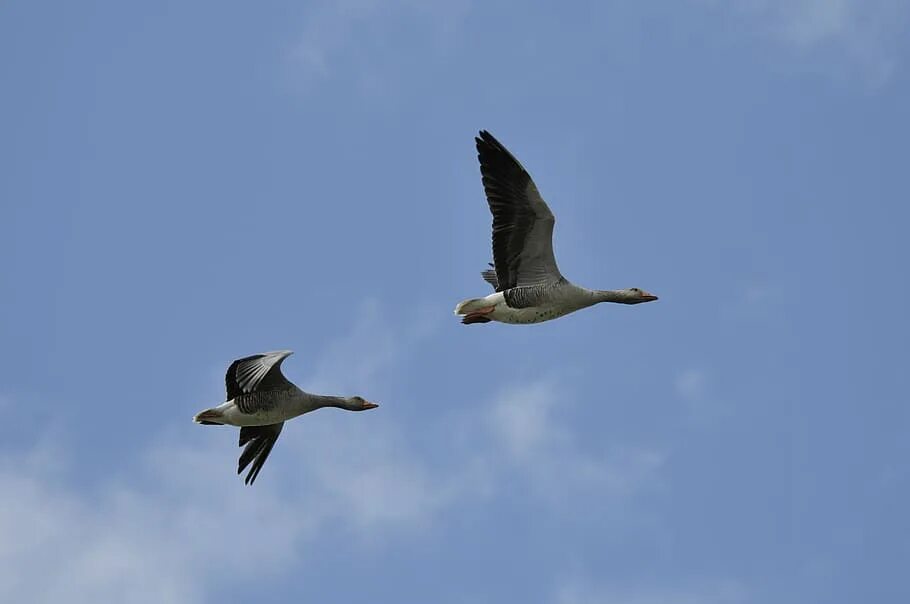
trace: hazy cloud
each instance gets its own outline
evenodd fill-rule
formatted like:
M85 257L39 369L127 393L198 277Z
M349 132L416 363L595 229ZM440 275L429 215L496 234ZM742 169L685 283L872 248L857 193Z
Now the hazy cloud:
M346 78L356 77L361 85L373 86L390 67L384 59L403 48L412 48L418 44L425 49L437 48L451 38L470 8L469 0L444 1L440 0L385 0L324 0L310 3L304 17L303 29L299 40L292 53L306 78L311 82L328 77L341 71ZM402 36L407 37L408 45L402 46Z
M750 20L759 34L777 40L799 56L801 65L838 74L859 72L870 84L877 85L887 80L897 66L898 46L903 38L910 13L910 4L904 0L709 0L709 4L718 10L731 9L736 17Z
M422 462L394 432L381 424L354 421L340 413L303 437L284 431L281 455L273 455L255 488L245 487L233 472L237 451L222 440L201 438L189 446L166 437L154 443L128 479L112 479L93 492L72 484L73 473L64 469L66 453L34 449L21 458L6 457L0 475L5 487L0 502L0 600L38 602L204 602L209 586L229 586L233 578L279 573L309 555L307 545L334 533L369 540L388 530L416 531L425 529L440 509L465 493L458 474L439 472Z
M553 600L554 604L744 604L749 601L746 590L737 581L722 581L695 587L664 588L644 587L638 589L618 588L594 584L588 581L571 580L565 582L559 587Z
M553 380L539 380L505 389L492 402L487 420L499 452L493 452L491 458L505 460L505 467L522 471L537 491L548 496L574 488L595 488L601 490L604 496L628 496L655 478L665 459L663 452L652 448L635 446L618 443L594 454L583 453L575 443L573 435L567 426L560 422L555 409L571 404L571 397L566 396L567 389Z
M686 400L691 402L698 401L704 398L705 392L705 372L699 369L691 368L683 371L678 374L675 382L675 388L679 396Z
M4 601L53 602L200 602L204 582L221 573L228 576L244 564L247 556L266 566L287 554L303 528L304 519L292 518L268 490L252 500L227 480L210 479L196 472L200 455L215 461L213 453L194 449L189 457L173 449L159 456L169 464L159 472L176 478L152 489L113 481L94 493L82 492L70 483L70 475L20 458L5 460L0 476L6 486L0 508L0 531L5 536L0 551L0 598ZM244 553L238 556L235 543L244 543ZM55 455L37 451L38 458ZM270 522L257 521L265 516Z
M53 439L44 439L22 454L7 456L0 463L0 535L0 600L39 602L202 602L212 586L229 587L233 578L278 573L306 558L309 546L322 538L339 535L375 542L391 531L399 534L441 529L445 508L495 498L500 477L515 474L545 501L574 488L595 489L599 497L629 497L653 479L663 462L661 452L622 444L594 454L583 454L574 443L574 435L554 411L566 387L551 379L505 387L480 414L466 411L457 421L470 426L468 443L452 435L440 445L465 452L440 462L426 457L406 430L383 417L381 408L361 415L326 409L288 426L255 487L246 487L234 472L238 452L235 429L190 427L198 437L187 443L185 426L171 426L151 443L126 476L112 477L93 489L73 482L77 472L67 464L75 457ZM372 319L382 312L377 304L369 301L353 319L352 330L327 347L310 382L332 388L381 389L383 379L431 327L418 325L410 330Z

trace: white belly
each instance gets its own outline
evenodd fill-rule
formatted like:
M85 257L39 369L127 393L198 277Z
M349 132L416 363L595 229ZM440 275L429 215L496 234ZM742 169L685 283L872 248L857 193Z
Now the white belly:
M530 324L539 323L555 319L570 313L577 309L561 307L533 307L516 309L508 307L504 302L496 306L495 310L488 315L492 320L510 324Z
M276 408L252 414L243 414L233 401L229 401L219 406L225 424L236 426L257 426L268 425L283 422L303 414L313 409L297 410L293 410L286 408Z

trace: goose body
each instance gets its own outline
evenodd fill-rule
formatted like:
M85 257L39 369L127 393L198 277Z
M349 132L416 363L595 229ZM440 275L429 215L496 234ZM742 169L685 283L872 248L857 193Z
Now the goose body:
M284 359L291 355L292 351L285 350L258 354L234 360L226 372L227 400L215 407L200 412L193 418L196 423L207 425L228 425L241 427L239 445L245 447L239 459L238 475L252 462L251 468L245 479L246 484L253 484L279 436L286 421L323 407L335 407L351 411L363 411L379 406L358 396L342 397L312 394L304 391L285 378L280 367Z
M494 263L481 275L496 291L488 296L464 300L456 306L454 313L461 316L464 324L483 323L494 321L513 324L528 324L548 321L601 302L635 304L656 300L656 296L637 288L618 290L593 290L575 285L565 278L558 269L552 247L552 235L555 223L555 217L539 193L529 174L513 155L487 131L481 131L475 140L486 197L493 217L492 238Z
M495 292L483 298L464 301L457 306L454 313L465 316L464 323L483 322L476 320L484 317L490 320L511 324L530 324L543 322L558 318L596 303L595 292L583 289L565 280L550 287L524 288L514 288Z

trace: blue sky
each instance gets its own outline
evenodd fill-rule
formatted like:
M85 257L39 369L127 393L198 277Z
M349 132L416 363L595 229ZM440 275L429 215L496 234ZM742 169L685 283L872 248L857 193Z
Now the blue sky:
M330 602L612 604L841 603L906 601L910 494L906 300L910 293L906 265L910 2L899 0L713 0L540 3L345 0L340 2L3 3L0 7L0 239L2 292L0 412L0 600L39 602ZM644 287L661 301L637 307L605 305L543 325L462 327L450 312L456 301L488 292L478 273L490 258L489 227L472 137L488 128L523 161L557 216L555 253L571 280L596 288ZM371 413L318 412L289 424L254 488L236 477L236 430L192 425L192 414L223 399L223 370L234 357L280 348L294 349L284 372L306 390L365 396L382 404Z

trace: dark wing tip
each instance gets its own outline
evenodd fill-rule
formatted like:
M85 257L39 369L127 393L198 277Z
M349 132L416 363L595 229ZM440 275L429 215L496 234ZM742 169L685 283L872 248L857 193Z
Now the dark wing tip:
M481 130L479 134L475 139L478 157L484 177L488 176L488 170L491 176L508 176L514 179L525 179L530 180L530 175L521 163L508 149L486 130Z
M276 441L271 439L265 442L260 453L254 461L250 470L246 477L245 482L246 485L252 485L255 481L259 474Z
M485 148L491 148L495 150L502 149L502 146L496 138L486 130L480 130L478 136L474 138L478 151L482 151Z
M239 440L239 446L245 446L238 461L238 475L242 473L246 467L252 464L244 482L248 485L252 485L256 479L276 442L284 424L274 424L265 426L247 427L242 427Z

